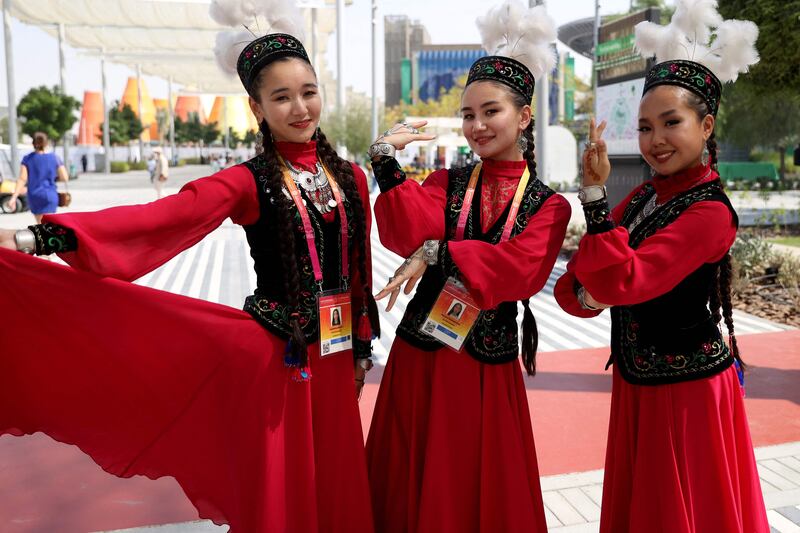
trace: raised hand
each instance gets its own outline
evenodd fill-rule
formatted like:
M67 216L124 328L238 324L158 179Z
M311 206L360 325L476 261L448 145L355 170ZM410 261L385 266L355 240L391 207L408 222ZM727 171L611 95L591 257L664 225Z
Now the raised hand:
M416 141L429 141L435 139L435 135L420 132L419 129L426 125L428 121L419 121L408 124L406 123L398 123L378 137L375 143L387 143L393 145L397 150L401 150L410 143Z
M606 142L602 138L602 134L606 126L606 121L601 122L599 126L596 126L594 117L590 120L589 137L589 141L586 145L582 158L583 168L583 186L596 185L605 185L610 174L610 163L608 157Z
M422 248L420 247L414 254L405 260L403 264L398 268L387 284L375 297L376 300L380 300L391 294L386 310L387 312L391 310L399 294L400 289L403 283L407 282L403 293L408 294L412 292L417 282L426 271L427 265L422 256Z

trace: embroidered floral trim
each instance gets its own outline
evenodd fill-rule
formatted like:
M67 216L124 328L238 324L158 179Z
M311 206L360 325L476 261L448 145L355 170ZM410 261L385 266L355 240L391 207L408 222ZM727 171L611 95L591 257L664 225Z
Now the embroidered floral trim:
M274 33L255 39L242 50L237 61L237 72L245 88L249 88L254 78L263 67L280 57L295 56L310 63L307 53L302 44L294 37L288 34Z
M587 227L587 233L592 234L597 234L612 230L615 226L611 216L611 210L607 200L603 199L583 206Z
M621 361L624 368L622 372L628 380L647 381L692 377L703 377L728 367L733 361L733 357L718 331L716 337L708 339L694 348L677 353L668 351L663 353L654 346L640 340L640 324L636 321L629 307L620 307L616 313L621 326L617 331L620 336L619 343L622 353Z
M704 99L707 104L712 115L716 115L718 110L721 96L721 83L715 75L706 67L698 63L686 60L671 60L654 65L647 73L644 86L644 93L658 85L666 84L679 86L689 90Z
M35 251L37 255L49 255L55 253L69 252L77 250L78 244L76 235L72 229L60 225L49 223L44 223L27 227L34 233L36 241L36 249Z
M531 101L533 96L535 82L530 70L523 64L511 58L500 56L486 56L475 61L469 71L467 85L475 81L486 80L498 81L508 86L525 97L527 101Z
M401 184L406 180L406 176L404 172L396 159L391 157L383 157L378 160L372 162L373 171L381 192L384 193Z

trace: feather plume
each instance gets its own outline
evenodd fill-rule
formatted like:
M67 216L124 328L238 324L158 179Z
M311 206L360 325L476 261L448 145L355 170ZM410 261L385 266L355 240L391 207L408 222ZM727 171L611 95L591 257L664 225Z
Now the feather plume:
M556 29L554 21L547 13L543 5L528 9L517 0L506 0L505 2L490 9L486 15L478 18L476 22L480 33L484 49L491 55L500 55L512 58L524 64L537 79L555 67L555 55L550 44L556 39Z
M758 63L759 57L755 45L758 35L758 27L750 21L732 20L724 21L718 12L716 0L677 0L676 10L669 25L663 26L648 22L641 22L635 26L635 45L638 51L646 57L655 55L659 62L677 59L691 60L704 65L712 71L722 82L735 81L739 74L747 71L749 66Z
M250 24L255 18L258 10L258 6L254 0L212 0L209 9L209 13L212 19L220 24L233 27Z
M217 33L214 51L217 62L221 69L227 74L232 75L236 75L237 71L236 67L238 58L245 46L253 40L253 35L246 31L237 31L229 30Z
M291 0L259 0L258 13L266 19L268 27L264 34L277 32L290 34L302 42L305 36L305 21L295 1Z
M676 10L672 18L672 24L682 32L690 39L699 43L707 43L711 34L711 28L719 27L722 23L723 19L717 10L717 0L678 0L676 4Z

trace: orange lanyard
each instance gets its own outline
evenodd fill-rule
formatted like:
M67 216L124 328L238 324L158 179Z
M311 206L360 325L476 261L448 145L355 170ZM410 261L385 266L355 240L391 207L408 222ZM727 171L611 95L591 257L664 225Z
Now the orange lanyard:
M463 240L467 221L474 197L475 190L482 167L482 163L478 163L473 170L467 188L456 228L455 240ZM507 219L504 225L503 232L501 236L500 242L504 242L508 240L512 231L521 202L530 177L530 173L527 165L521 177L515 193Z

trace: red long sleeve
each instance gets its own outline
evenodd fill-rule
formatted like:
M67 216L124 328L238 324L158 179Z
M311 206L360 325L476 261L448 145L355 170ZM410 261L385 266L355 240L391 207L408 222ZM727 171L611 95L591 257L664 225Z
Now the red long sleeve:
M581 242L573 270L579 281L597 301L612 305L631 305L647 301L667 293L690 274L704 264L718 261L727 253L735 238L736 230L731 213L727 206L719 202L700 202L691 206L672 223L645 240L637 249L632 249L628 244L629 235L627 229L620 227L608 232L585 236Z
M253 177L249 170L241 164L187 184L178 193L147 204L116 207L94 212L47 215L44 221L68 227L75 231L79 243L77 251L60 254L63 260L75 268L114 278L131 281L160 266L182 251L194 245L229 217L236 223L244 225L253 223L259 218L259 205Z
M379 195L375 203L375 213L381 242L388 249L403 257L408 257L427 240L443 240L445 236L445 222L444 215L447 197L448 173L447 169L440 169L429 175L422 185L412 180L408 180L387 192Z
M490 309L503 302L528 298L541 290L549 277L561 247L570 217L571 209L568 201L559 195L553 195L542 206L522 233L507 241L496 245L476 240L448 241L448 252L462 274L462 279L481 309Z

